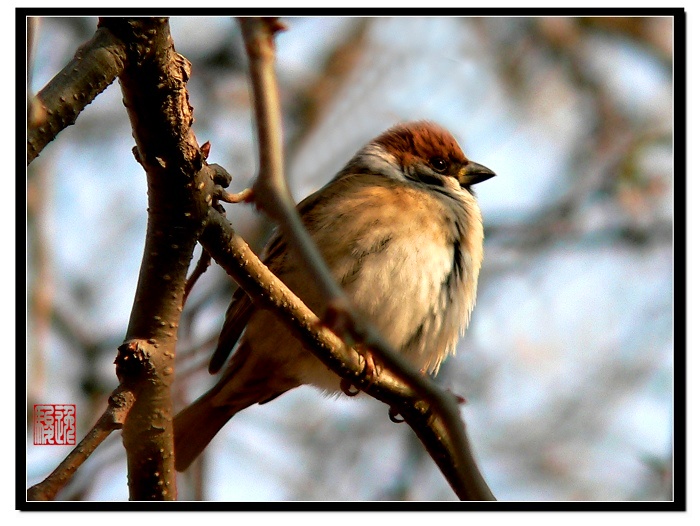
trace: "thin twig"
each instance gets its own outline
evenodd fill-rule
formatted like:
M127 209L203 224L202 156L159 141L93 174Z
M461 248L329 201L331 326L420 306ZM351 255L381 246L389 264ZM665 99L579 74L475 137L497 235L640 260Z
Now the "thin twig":
M114 430L121 429L126 417L134 402L135 398L133 392L120 386L110 395L108 407L92 428L80 442L45 480L27 489L27 499L31 501L37 501L54 500L58 492L68 484L77 470L95 450Z
M280 105L274 65L274 36L283 26L274 18L242 18L240 22L248 54L253 91L260 153L260 173L253 187L255 203L279 224L284 238L299 254L326 300L327 309L323 321L331 320L335 330L342 329L343 338L363 343L383 363L386 370L400 382L411 388L427 405L421 417L437 416L445 436L435 438L447 441L453 469L447 469L447 464L443 462L441 468L459 497L468 500L495 500L481 475L471 454L469 444L454 397L445 392L399 357L378 332L355 312L350 302L327 268L317 248L304 228L288 187L284 173ZM422 423L414 414L403 415L414 430ZM363 382L355 385L371 394L373 382ZM434 439L423 435L422 441Z
M183 298L183 307L191 291L199 278L204 274L211 263L211 256L203 249L199 259L192 273L187 280L185 287Z
M229 203L235 204L243 202L247 202L251 200L253 196L253 191L251 188L247 188L237 193L230 193L222 188L218 187L215 193L215 197L222 201Z

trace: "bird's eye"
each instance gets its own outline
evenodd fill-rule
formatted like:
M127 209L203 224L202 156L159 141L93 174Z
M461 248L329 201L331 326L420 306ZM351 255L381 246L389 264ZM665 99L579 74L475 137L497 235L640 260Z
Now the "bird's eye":
M447 170L448 165L446 160L441 157L432 157L429 162L431 167L437 172L442 173Z

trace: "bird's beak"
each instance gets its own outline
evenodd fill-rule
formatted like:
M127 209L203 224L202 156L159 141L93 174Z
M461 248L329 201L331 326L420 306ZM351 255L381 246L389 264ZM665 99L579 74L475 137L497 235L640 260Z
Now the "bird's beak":
M459 171L458 180L462 187L467 187L488 180L496 175L493 171L486 167L474 162L470 161Z

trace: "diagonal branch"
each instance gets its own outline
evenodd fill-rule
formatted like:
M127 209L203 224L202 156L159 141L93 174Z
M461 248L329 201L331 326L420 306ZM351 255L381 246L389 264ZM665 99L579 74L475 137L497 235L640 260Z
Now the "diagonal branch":
M354 371L352 383L390 404L392 410L400 413L414 429L431 453L459 497L468 500L494 500L493 496L476 466L455 399L404 361L386 342L379 332L356 313L349 300L328 270L318 250L304 228L292 198L284 175L281 124L282 120L274 65L275 61L274 34L284 27L274 18L241 18L240 22L249 58L251 80L253 89L260 154L260 173L253 187L253 193L256 204L277 221L284 237L302 258L326 300L327 309L323 319L341 331L344 338L362 342L385 366L392 390L375 392L375 383L356 379L363 376L362 371ZM397 392L410 392L414 396L405 398L395 396ZM424 427L425 421L431 421L428 432ZM334 370L344 368L326 363ZM338 373L345 379L349 375Z
M108 406L102 415L90 431L46 479L27 490L27 499L33 501L40 501L53 500L61 489L69 482L76 471L96 449L114 430L121 429L128 413L134 402L134 393L120 386L110 396Z
M464 500L495 500L480 473L472 454L461 420L445 414L419 386L403 378L390 366L383 367L381 373L370 381L366 377L363 358L320 322L319 318L262 263L242 238L235 233L229 221L220 213L211 207L206 227L199 240L203 247L236 281L259 307L270 309L304 344L306 348L337 374L379 400L386 403L400 413L418 436L459 497ZM449 424L458 425L464 442L453 441ZM429 382L431 387L442 395L450 397L453 404L454 397L436 387L433 382ZM457 447L465 448L457 451Z
M98 95L111 84L124 69L126 57L124 43L118 39L110 32L104 29L98 29L92 39L78 48L73 59L30 101L33 116L28 123L27 146L27 164L31 163L40 153L47 144L51 141L66 127L74 124L79 114Z

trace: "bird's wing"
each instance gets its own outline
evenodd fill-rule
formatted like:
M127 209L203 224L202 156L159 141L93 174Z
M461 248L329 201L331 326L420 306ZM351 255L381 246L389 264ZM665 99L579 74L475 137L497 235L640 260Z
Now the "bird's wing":
M213 354L209 364L209 372L213 374L217 373L221 368L228 358L233 348L239 339L254 310L254 306L250 298L240 286L234 293L232 301L227 310L223 327L219 336L217 347Z
M226 313L224 324L218 340L217 347L212 356L209 366L209 372L214 375L222 368L242 334L254 311L255 307L251 298L239 287L235 292L231 303ZM271 271L279 277L283 277L287 271L288 259L288 249L286 241L282 239L278 229L274 234L261 254L261 258ZM315 209L321 209L344 185L340 184L335 180L306 198L298 204L297 209L302 217L307 219L312 216ZM313 225L306 224L307 229Z

